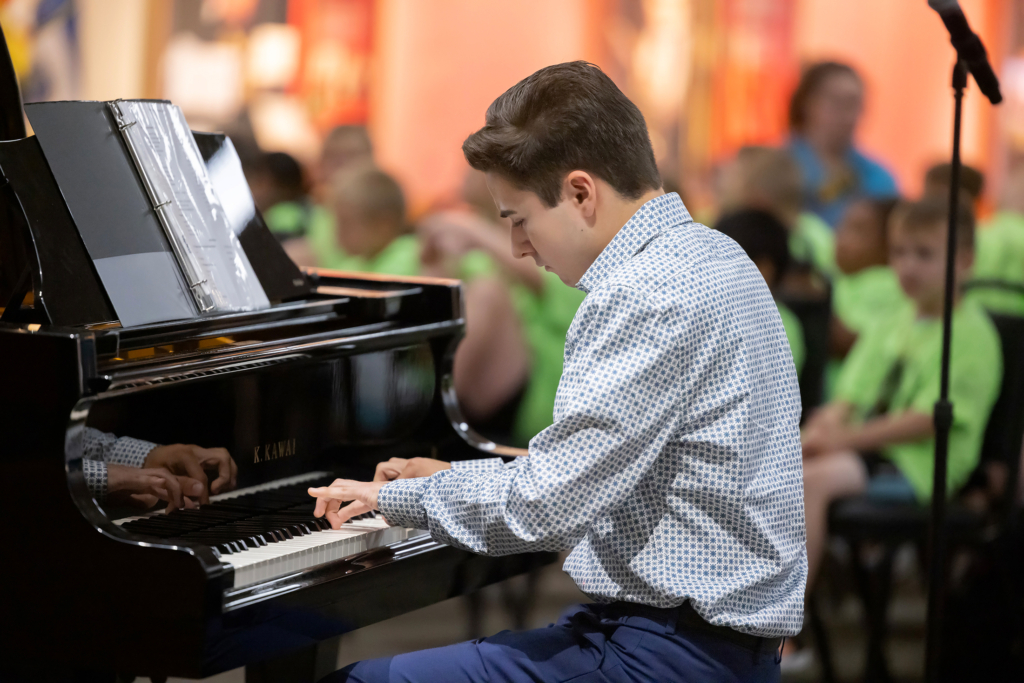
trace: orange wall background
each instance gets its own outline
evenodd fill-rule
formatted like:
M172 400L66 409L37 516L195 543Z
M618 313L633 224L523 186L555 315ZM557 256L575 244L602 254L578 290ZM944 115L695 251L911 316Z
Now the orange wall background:
M593 0L516 0L512 2L480 2L476 0L377 0L375 90L371 107L370 131L377 144L377 163L398 176L408 194L413 215L437 201L448 198L460 184L467 168L461 153L461 144L468 135L482 126L487 106L506 89L542 66L577 59L595 59L591 38L594 13L602 4Z
M483 124L485 108L502 91L540 67L576 58L601 63L603 41L614 18L609 0L517 0L513 2L481 2L477 0L377 0L370 128L377 145L378 163L398 176L406 190L414 216L457 191L466 168L460 149L464 138ZM795 33L796 53L802 62L833 58L851 63L862 73L868 87L867 108L858 135L858 145L893 171L905 195L919 193L923 173L931 164L948 159L951 145L952 101L949 79L954 56L944 25L925 0L797 0ZM963 148L965 161L988 171L988 197L999 184L995 138L997 115L971 81L965 100ZM1011 0L960 0L973 28L983 37L996 68L1005 46Z
M863 74L868 88L867 110L859 132L859 143L866 152L880 159L896 174L902 192L913 195L920 191L924 171L933 163L948 160L951 153L953 102L950 80L955 54L942 21L924 0L801 0L797 28L798 53L805 62L829 58L849 62ZM964 101L962 149L964 161L987 171L989 190L999 183L992 175L996 113L971 80ZM961 5L973 29L982 37L998 74L1010 4L1005 0L961 0Z

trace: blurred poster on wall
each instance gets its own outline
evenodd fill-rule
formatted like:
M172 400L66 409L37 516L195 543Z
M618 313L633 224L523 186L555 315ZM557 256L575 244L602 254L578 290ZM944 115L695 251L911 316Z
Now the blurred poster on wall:
M687 137L690 160L712 164L735 153L739 147L752 144L779 144L787 134L788 98L799 76L799 67L794 45L793 33L797 6L796 0L694 0L694 18L693 35L701 37L695 43Z
M77 99L80 91L78 17L73 0L0 0L0 18L15 69L20 81L23 97L26 102Z
M301 37L301 50L297 77L290 91L297 95L304 103L315 126L323 132L340 124L362 124L367 121L369 101L368 88L373 28L373 0L292 0L288 7L288 23L297 28Z

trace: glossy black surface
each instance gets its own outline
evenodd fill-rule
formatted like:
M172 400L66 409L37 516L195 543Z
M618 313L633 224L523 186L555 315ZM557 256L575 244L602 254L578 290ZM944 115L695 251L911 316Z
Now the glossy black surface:
M5 656L30 663L46 656L54 665L116 671L127 674L199 677L277 657L354 629L458 595L551 561L551 554L493 558L474 555L419 538L235 589L232 568L218 560L217 545L259 541L252 527L265 523L267 534L308 524L302 504L266 495L245 500L278 500L239 519L218 518L219 508L169 516L171 521L120 526L89 496L78 459L65 460L65 434L83 426L165 443L182 442L227 448L238 462L240 487L322 470L352 477L370 477L376 463L391 456L431 455L451 459L488 455L494 444L475 444L450 394L451 355L464 327L457 283L384 282L318 276L316 285L345 288L348 294L282 304L262 313L228 315L127 329L88 329L0 324L0 431L6 435L0 458L9 481L19 482L0 502L7 525L7 550L22 561L2 563L4 585L19 587L0 593L0 610L16 629L4 638Z
M247 185L240 183L233 185L219 183L211 171L211 179L220 198L235 205L251 206L252 215L238 234L241 244L269 299L273 302L278 302L308 296L312 290L312 286L305 274L293 263L267 227L260 212L255 206ZM219 163L237 164L240 172L240 162L233 146L223 133L205 133L193 131L193 136L208 167L216 156L229 158L219 159Z
M23 320L66 326L112 320L116 317L66 205L35 136L28 138L0 143L0 167L5 177L0 182L6 184L0 191L0 307L10 299L18 274L28 267L31 272L31 288L35 296L35 311L5 310L5 320Z
M21 95L6 39L0 27L0 140L13 140L22 138L26 136L26 130L24 122Z

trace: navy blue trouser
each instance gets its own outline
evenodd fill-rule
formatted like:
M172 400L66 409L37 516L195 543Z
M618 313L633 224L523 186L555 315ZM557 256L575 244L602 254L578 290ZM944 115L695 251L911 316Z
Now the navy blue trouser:
M676 610L634 609L624 602L610 605L575 605L564 613L557 622L545 628L522 632L504 631L494 636L434 649L355 663L323 679L320 683L421 683L434 682L543 683L708 682L776 683L781 679L777 652L769 646L752 647L707 631L676 623Z

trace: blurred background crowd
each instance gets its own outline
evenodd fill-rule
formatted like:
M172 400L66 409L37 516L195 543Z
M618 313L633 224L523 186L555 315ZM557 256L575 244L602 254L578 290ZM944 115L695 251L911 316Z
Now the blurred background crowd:
M915 222L928 223L927 199L943 200L950 192L952 102L949 80L954 54L940 20L922 0L522 0L510 3L470 0L2 0L0 18L26 100L165 98L180 106L194 129L230 133L265 221L299 265L384 274L456 277L465 282L467 333L456 358L455 385L468 418L487 436L521 447L550 422L565 336L583 294L510 254L507 234L481 176L469 170L460 152L463 139L482 125L485 108L502 91L542 66L581 58L599 65L644 112L667 191L678 191L696 220L727 232L749 252L776 296L799 374L805 415L851 391L842 366L866 331L924 305L890 264L892 214L900 200L926 200L898 217L902 239ZM966 14L988 47L1007 101L994 110L971 83L965 105L963 151L966 164L960 185L974 257L963 277L968 302L998 313L1024 315L1024 3L1019 0L961 0ZM956 486L966 483L976 459L954 474Z

